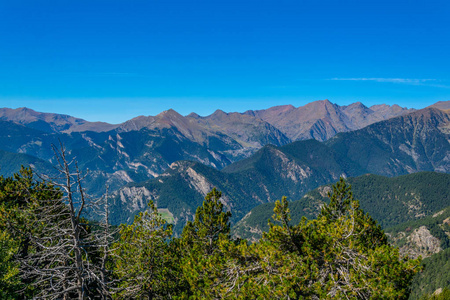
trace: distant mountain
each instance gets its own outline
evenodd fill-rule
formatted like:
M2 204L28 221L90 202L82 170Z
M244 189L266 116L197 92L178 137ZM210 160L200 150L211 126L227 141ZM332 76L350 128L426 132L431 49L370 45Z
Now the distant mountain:
M324 143L339 153L341 153L366 170L370 173L393 176L421 171L429 171L450 172L450 114L434 108L427 108L409 114L373 124L360 130L340 134Z
M180 160L192 160L220 169L234 161L247 157L267 143L278 145L286 144L290 141L275 128L256 118L253 124L250 116L239 116L242 122L236 119L228 126L208 126L194 118L183 117L171 109L154 117L139 117L126 122L109 131L89 131L78 132L83 126L96 125L68 116L38 113L27 109L3 110L6 121L0 120L0 150L16 153L27 154L51 163L54 156L52 145L64 144L70 157L76 158L82 170L89 169L88 190L94 194L103 193L107 183L112 191L129 182L140 181L155 177L162 173L174 162ZM2 170L7 166L0 165L0 174L6 174ZM21 168L18 164L15 169Z
M391 178L377 175L365 175L346 179L352 186L353 195L360 203L362 209L376 219L383 228L388 228L414 220L422 219L427 216L431 216L436 212L446 208L450 203L450 174L430 172L420 172ZM268 230L267 222L273 215L274 203L266 203L254 208L232 228L234 234L243 238L254 239L260 238L261 232ZM293 224L298 223L302 217L315 218L320 211L321 204L329 202L327 194L331 189L331 184L327 184L309 192L300 199L289 204ZM398 230L394 228L389 232L400 231L404 226ZM406 248L405 252L413 253Z
M254 117L242 115L237 113L226 113L219 110L207 117L201 117L195 114L191 114L185 117L171 109L163 112L155 116L140 116L130 120L122 124L118 127L118 131L134 131L144 128L152 130L175 129L185 138L206 147L211 150L220 152L227 157L231 161L235 161L247 157L266 144L283 145L291 142L286 136L277 129L266 122Z
M85 120L66 115L51 113L41 113L25 107L14 109L4 108L0 108L0 120L6 121L10 121L24 125L27 127L46 132L64 133L88 131L101 132L111 130L119 126L102 122L89 122Z
M359 102L346 106L340 106L327 100L313 102L297 108L291 105L279 106L273 107L265 110L247 111L244 114L258 117L274 126L280 130L289 138L294 141L296 140L315 139L321 141L327 140L340 132L350 131L362 128L373 123L413 112L414 109L401 108L397 105L392 106L384 105L376 105L369 108Z
M155 199L160 208L168 208L181 224L176 224L181 228L187 220L191 218L197 206L205 195L213 186L224 192L225 205L232 210L235 222L242 217L252 208L259 204L275 201L285 195L292 199L299 199L307 192L321 185L336 181L340 176L347 177L371 173L387 176L395 176L422 171L431 171L450 172L450 135L446 130L450 123L449 114L433 108L429 108L373 124L357 131L342 133L323 143L313 140L295 142L281 147L266 146L250 157L232 164L219 171L197 164L177 163L167 172L157 178L143 183L131 185L120 190L116 199L122 207L135 207L123 215L128 216L145 207L147 199ZM139 207L134 203L143 203Z
M267 122L251 116L238 113L226 113L220 110L218 110L206 117L201 117L192 113L187 118L195 119L200 124L212 131L218 131L231 137L245 146L259 149L263 146L270 144L275 145L284 145L292 141L282 133L282 132Z
M450 101L440 101L430 106L431 107L436 108L442 110L449 110L450 108Z
M95 194L101 193L107 183L113 191L127 183L145 180L161 175L173 162L180 160L192 160L219 169L249 156L265 145L283 146L292 140L279 129L255 115L223 112L219 110L209 116L201 117L193 113L187 116L182 116L173 110L168 110L156 116L138 117L118 125L91 122L65 115L41 113L25 108L15 109L0 109L0 125L2 129L0 136L0 150L16 153L27 154L51 163L53 157L52 144L64 143L70 155L78 160L81 168L89 168L90 172L89 179L90 191ZM349 119L350 115L366 115L368 109L359 103L343 108L325 101L319 101L304 107L327 107L331 120L338 115L342 120L362 126L358 118ZM370 111L376 111L384 117L388 117L393 113L401 113L405 110L395 106L391 107L380 105ZM333 169L333 175L320 175L322 179L313 179L320 184L324 183L323 178L335 179L338 173L347 172L340 167ZM290 106L272 108L268 110L282 114L300 110ZM346 164L360 170L369 170L361 161L354 162L350 160ZM335 152L336 159L347 159L340 150ZM337 127L336 131L349 129L351 127ZM410 145L406 144L401 148L409 151ZM443 125L439 129L444 132L449 129ZM316 163L311 161L302 165L302 169L309 163ZM441 169L445 171L445 159ZM298 120L292 124L297 127ZM436 159L442 157L435 153ZM419 149L415 149L416 153L421 153ZM420 169L413 166L411 170ZM404 172L400 170L392 174ZM307 147L314 146L311 142ZM385 169L392 167L388 164Z

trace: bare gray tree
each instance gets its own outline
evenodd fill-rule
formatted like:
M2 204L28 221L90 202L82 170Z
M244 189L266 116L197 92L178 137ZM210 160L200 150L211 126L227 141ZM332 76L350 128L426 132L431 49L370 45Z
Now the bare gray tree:
M89 207L93 208L99 205L98 201L92 201L86 194L82 184L84 178L75 162L68 160L65 148L61 143L60 148L54 147L58 174L58 178L46 178L47 181L51 181L57 189L50 190L51 195L40 203L30 214L29 219L34 221L34 226L39 229L37 234L30 235L32 250L21 262L21 276L35 287L36 292L35 297L42 299L109 299L106 268L105 264L108 258L108 246L111 242L112 235L109 224L107 206L105 216L106 224L103 229L93 232L83 217L85 210Z

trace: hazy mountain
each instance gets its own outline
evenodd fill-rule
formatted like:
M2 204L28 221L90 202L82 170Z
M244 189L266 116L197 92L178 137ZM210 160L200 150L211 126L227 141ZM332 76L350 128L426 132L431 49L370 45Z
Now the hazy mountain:
M64 144L70 157L76 158L81 169L90 169L88 185L89 191L96 194L102 193L107 183L112 191L129 182L145 180L159 175L175 161L182 160L193 160L220 169L234 161L247 157L266 143L285 144L289 141L279 131L263 121L256 119L254 126L248 117L240 117L245 121L234 120L232 125L210 128L193 118L184 117L172 110L166 111L154 117L139 117L121 124L118 128L105 132L97 132L91 131L77 132L82 126L86 127L90 123L69 116L39 113L26 109L9 110L3 109L4 115L9 121L0 121L0 149L15 153L24 153L51 163L54 156L52 145ZM240 137L239 142L233 137ZM227 136L226 131L233 132ZM16 169L21 167L17 164Z
M55 132L59 133L63 132L67 133L72 132L93 131L98 132L108 131L117 127L119 125L110 124L102 122L89 122L85 120L67 115L51 113L47 113L37 112L31 109L24 107L15 109L4 108L0 108L0 120L10 121L24 125L30 128L32 128L47 132Z
M449 110L450 108L450 101L440 101L430 106L431 107L436 108L442 110Z
M219 110L207 117L201 117L193 113L188 116L182 116L173 110L168 110L156 116L138 117L119 125L100 123L92 123L65 115L39 113L29 109L1 109L1 119L0 149L9 152L27 154L51 163L53 157L52 144L64 143L70 155L78 160L81 168L90 168L89 183L92 192L101 193L106 183L114 190L127 183L145 180L162 174L173 162L180 160L192 160L219 169L249 156L266 144L279 146L287 144L290 140L283 132L259 117L248 114L228 113ZM373 145L369 148L362 149L361 145L353 145L346 135L328 142L337 144L334 159L346 159L348 165L353 165L348 171L337 162L335 167L325 168L324 174L311 176L318 185L336 178L342 173L360 174L361 170L393 175L425 169L446 171L448 167L445 149L446 135L425 137L426 129L418 139L411 135L417 122L411 119L408 133L408 141L402 142L403 136L396 137L399 142L391 147L397 150L392 153L388 151L390 146L377 139L373 140L372 133L361 134L369 141L364 141L364 145ZM321 107L326 107L330 120L340 120L361 125L356 117L351 120L350 115L367 115L368 108L358 102L343 108L325 101L318 101L306 106L310 111L304 114L306 118ZM389 115L391 110L397 113L404 111L401 107L380 105L371 110L385 117ZM281 115L300 110L291 106L269 108L273 116ZM435 109L428 119L434 118L439 123L447 114ZM442 133L449 132L448 126L443 123L437 127L430 123L429 127ZM317 162L303 160L299 167L305 170ZM327 152L328 144L315 147L313 142L304 147L320 148L322 152ZM363 160L367 158L383 161L378 165ZM329 127L331 131L346 130L350 127ZM434 152L434 143L440 143L445 146ZM269 192L270 197L279 197L275 192ZM380 152L381 157L366 151ZM386 138L388 133L384 131L381 136ZM242 162L229 170L247 163ZM379 172L373 168L385 168ZM296 148L296 146L290 146L285 149ZM417 163L426 165L416 167ZM291 185L282 185L284 189ZM81 131L87 128L91 130Z

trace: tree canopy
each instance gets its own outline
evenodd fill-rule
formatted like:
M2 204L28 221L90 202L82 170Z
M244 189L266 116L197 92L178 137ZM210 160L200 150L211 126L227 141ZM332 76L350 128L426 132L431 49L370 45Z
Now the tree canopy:
M350 186L341 178L329 194L330 204L324 204L318 217L311 220L304 218L297 224L291 224L289 203L285 197L275 203L273 219L269 224L270 229L255 244L230 236L230 212L225 211L220 192L216 189L207 194L202 206L198 207L193 220L187 222L180 237L173 236L171 226L161 217L155 204L150 202L148 211L138 214L131 225L121 225L117 234L109 235L83 219L80 210L83 206L71 206L82 188L78 171L74 173L76 189L67 189L72 185L67 182L58 188L56 183L35 180L31 169L23 169L21 173L9 178L0 177L0 296L5 299L41 297L45 299L74 298L128 299L132 298L155 299L336 299L408 299L410 281L420 268L420 259L414 260L399 256L399 250L388 244L386 236L375 220L363 211L353 196ZM107 220L97 221L101 228L109 229ZM57 276L61 270L67 271L67 281ZM73 178L69 171L65 178Z

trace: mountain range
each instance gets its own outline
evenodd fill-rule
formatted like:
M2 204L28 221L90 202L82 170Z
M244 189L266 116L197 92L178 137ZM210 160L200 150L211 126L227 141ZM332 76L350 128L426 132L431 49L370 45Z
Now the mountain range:
M234 221L238 220L259 204L275 201L285 195L292 199L299 199L307 192L321 185L336 181L341 177L351 177L369 173L387 176L395 176L422 171L450 172L450 133L448 129L450 125L450 114L435 108L428 108L376 123L355 131L341 133L324 142L313 140L298 141L282 146L267 145L250 157L231 164L220 170L215 169L196 162L185 161L173 163L167 171L156 178L140 183L129 184L117 192L115 202L121 206L118 222L130 221L130 216L145 208L146 199L154 199L159 207L168 209L174 216L176 230L182 227L186 220L191 219L197 207L208 191L215 187L222 191L224 204L233 212Z
M178 229L191 218L206 193L216 186L225 193L223 199L228 209L233 210L234 223L259 204L275 201L285 195L292 199L299 199L310 190L343 177L357 176L366 173L393 176L420 171L450 172L449 136L450 132L449 102L438 102L434 106L418 111L397 106L379 105L367 107L358 102L347 106L340 106L323 99L298 108L288 105L241 113L227 113L218 110L205 118L194 113L184 116L171 109L154 116L140 116L119 124L86 121L71 116L36 112L28 108L0 109L0 155L0 171L6 175L18 170L21 164L32 164L38 172L50 173L54 155L52 145L64 144L70 159L75 158L82 170L89 170L85 188L92 194L100 195L108 185L115 198L114 219L116 223L131 221L134 214L145 208L149 199L155 199L159 207L171 213Z
M297 127L308 128L311 134L321 140L338 132L359 128L377 120L411 112L412 110L395 106L379 105L368 108L359 103L346 106L339 106L326 100L314 102L301 107L285 106L256 111L248 111L244 113L226 113L219 110L208 116L202 117L194 113L184 117L173 110L164 111L156 116L140 116L119 124L111 124L100 122L91 122L70 116L51 113L42 113L26 108L11 109L7 108L0 109L0 125L3 129L0 135L0 150L18 154L26 154L51 164L54 156L51 145L63 142L70 156L76 158L81 168L90 170L88 184L88 190L95 194L102 193L107 183L113 191L127 183L146 180L160 175L174 162L181 160L196 161L220 170L230 164L250 156L265 145L283 146L295 140L310 137L304 133L293 135ZM0 165L0 172L7 174L21 167L19 163L15 167L9 163L8 167ZM283 119L295 119L291 127L282 124ZM17 155L15 160L27 164L28 158ZM39 171L47 172L43 162ZM323 127L318 124L328 124ZM314 111L314 116L309 112Z
M238 113L228 113L218 110L208 116L200 116L194 112L184 117L172 109L153 116L139 116L120 124L92 122L66 115L37 112L27 108L12 109L0 108L0 175L10 176L23 165L32 166L37 173L54 175L54 156L53 147L65 146L69 160L75 159L82 170L87 171L86 190L95 197L103 194L107 185L110 192L110 221L115 224L130 223L137 212L147 209L148 200L153 200L164 218L174 225L175 234L180 234L187 220L193 220L196 208L201 205L205 195L214 187L222 191L222 200L226 209L232 211L232 233L236 236L254 240L267 228L267 221L273 213L273 202L283 196L293 201L290 205L293 223L303 216L313 218L318 214L332 183L344 176L353 186L354 193L361 201L361 206L385 228L391 242L400 248L402 255L429 257L426 261L431 267L415 281L412 295L417 298L424 294L426 278L437 278L428 288L445 287L449 277L441 274L439 267L448 262L450 242L450 201L449 197L450 171L450 101L440 102L421 110L402 108L398 106L378 105L367 107L358 102L347 106L340 106L323 99L298 108L288 105Z

